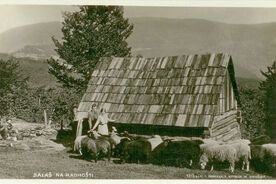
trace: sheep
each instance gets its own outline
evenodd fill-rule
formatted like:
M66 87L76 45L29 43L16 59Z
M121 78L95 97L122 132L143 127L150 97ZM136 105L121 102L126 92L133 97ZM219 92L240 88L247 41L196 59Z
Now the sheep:
M147 139L147 140L151 145L151 151L152 151L159 145L163 142L162 138L158 135L155 135L151 138Z
M118 136L115 132L111 132L110 136L110 140L113 146L114 144L115 146L118 145L123 137Z
M90 130L86 133L88 133L89 137L95 140L99 138L100 137L102 136L96 131L94 130Z
M126 142L131 141L131 139L124 137L120 140L120 143L116 145L114 149L113 150L113 156L117 158L121 157L123 152L123 149L126 143Z
M235 140L228 142L225 143L240 143L247 144L247 145L251 144L251 141L247 139L238 139L236 140Z
M94 157L95 162L97 162L98 157L98 153L97 148L95 141L88 137L84 137L81 141L81 151L85 157L90 157L90 156Z
M235 148L237 153L236 157L236 161L238 161L242 160L242 170L244 170L244 166L246 165L246 170L248 173L249 169L249 161L251 158L251 150L249 145L250 141L246 140L240 140L240 142L236 141L228 143L228 145L230 145Z
M236 149L235 149L231 146L227 145L211 144L203 144L200 146L203 153L202 155L201 155L199 163L200 163L201 169L205 169L206 166L208 162L211 162L211 170L209 171L212 171L214 167L213 164L214 161L219 161L221 162L228 161L230 164L229 170L233 173L235 168L235 164L237 153Z
M122 139L127 138L123 136L119 136L117 132L117 129L114 127L112 127L112 130L109 136L110 137L110 141L111 143L114 147L120 143Z
M263 144L262 147L272 156L276 156L276 144L268 143L270 144Z
M102 136L95 140L91 139L90 135L90 133L88 137L84 137L81 141L81 152L82 152L84 156L93 156L96 163L100 157L102 157L107 156L109 161L110 161L111 153L111 144L108 137Z
M111 148L112 150L111 145L109 138L105 137L100 137L99 139L95 140L94 140L96 144L97 150L99 154L99 157L102 157L107 156L108 157L108 161L110 161L111 157L111 152L112 154Z
M89 136L85 135L83 136L79 136L75 139L74 144L74 151L80 153L78 154L82 155L81 146L82 139L87 137Z
M270 143L271 144L255 145L250 145L251 148L252 158L251 162L254 168L258 171L264 172L270 174L275 175L275 171L276 165L275 163L276 159L276 144L272 144Z
M203 143L201 140L193 140L177 141L173 141L169 139L168 140L164 140L164 142L159 145L152 151L151 156L151 160L153 163L170 165L175 164L179 166L183 166L181 165L184 164L190 167L192 166L193 162L198 162L199 158L201 154L200 146L199 145Z
M254 145L259 145L266 144L270 142L271 142L271 138L269 136L265 135L260 135L262 136L259 136L251 140L253 146Z
M134 162L139 163L141 162L146 163L148 160L150 155L151 149L151 145L148 141L140 139L138 140L130 140L126 138L121 141L121 146L120 146L122 151L120 157L121 162L123 163L127 161L128 162Z
M203 144L219 144L222 142L215 141L217 140L209 139L203 139L201 140L205 143Z

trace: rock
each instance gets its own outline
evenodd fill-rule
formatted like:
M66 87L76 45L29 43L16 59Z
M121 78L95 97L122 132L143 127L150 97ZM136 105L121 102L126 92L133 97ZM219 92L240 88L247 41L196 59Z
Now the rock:
M36 137L36 134L34 133L29 134L30 137Z
M22 134L18 134L17 136L17 140L23 140L23 138Z
M23 135L22 133L23 137L29 137L31 135L28 133L23 133Z
M30 148L27 144L23 143L19 143L21 144L13 144L12 148L13 146L15 149L22 150L30 150Z
M43 135L43 131L37 131L36 134L36 136L39 136Z

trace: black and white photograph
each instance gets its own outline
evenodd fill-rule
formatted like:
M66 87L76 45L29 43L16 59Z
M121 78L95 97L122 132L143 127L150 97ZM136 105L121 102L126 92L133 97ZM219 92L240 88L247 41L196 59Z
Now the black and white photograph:
M99 179L158 180L247 180L270 181L276 179L276 101L275 96L276 76L276 6L225 6L189 4L158 6L158 4L82 4L22 4L16 2L11 4L0 4L0 179L37 179L45 181L51 179L64 180L81 179L91 181Z

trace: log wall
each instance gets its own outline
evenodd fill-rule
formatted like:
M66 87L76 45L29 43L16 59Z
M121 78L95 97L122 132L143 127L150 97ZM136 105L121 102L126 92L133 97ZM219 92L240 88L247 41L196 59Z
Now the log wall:
M215 139L215 140L226 141L232 140L239 139L241 138L240 127L238 122L237 121L237 110L232 110L230 111L225 113L221 115L215 116L213 125L211 128L211 137Z

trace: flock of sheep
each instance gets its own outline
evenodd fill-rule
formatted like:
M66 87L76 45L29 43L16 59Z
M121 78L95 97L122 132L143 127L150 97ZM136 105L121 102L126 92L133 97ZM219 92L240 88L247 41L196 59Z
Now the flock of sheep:
M193 140L187 138L187 140L175 140L167 138L162 138L158 135L147 138L140 136L135 136L131 135L126 132L119 134L113 131L109 136L101 136L94 131L90 131L88 135L80 136L75 139L74 146L74 150L86 158L93 159L96 163L97 160L106 157L109 161L111 157L119 158L121 163L148 163L164 165L170 165L182 167L207 169L205 168L209 167L211 171L218 165L228 164L230 172L234 172L236 163L241 163L241 169L244 170L249 171L249 166L251 161L259 161L256 163L269 165L267 168L275 169L276 144L252 145L250 141L243 139L225 143L209 139L200 139L200 138Z

